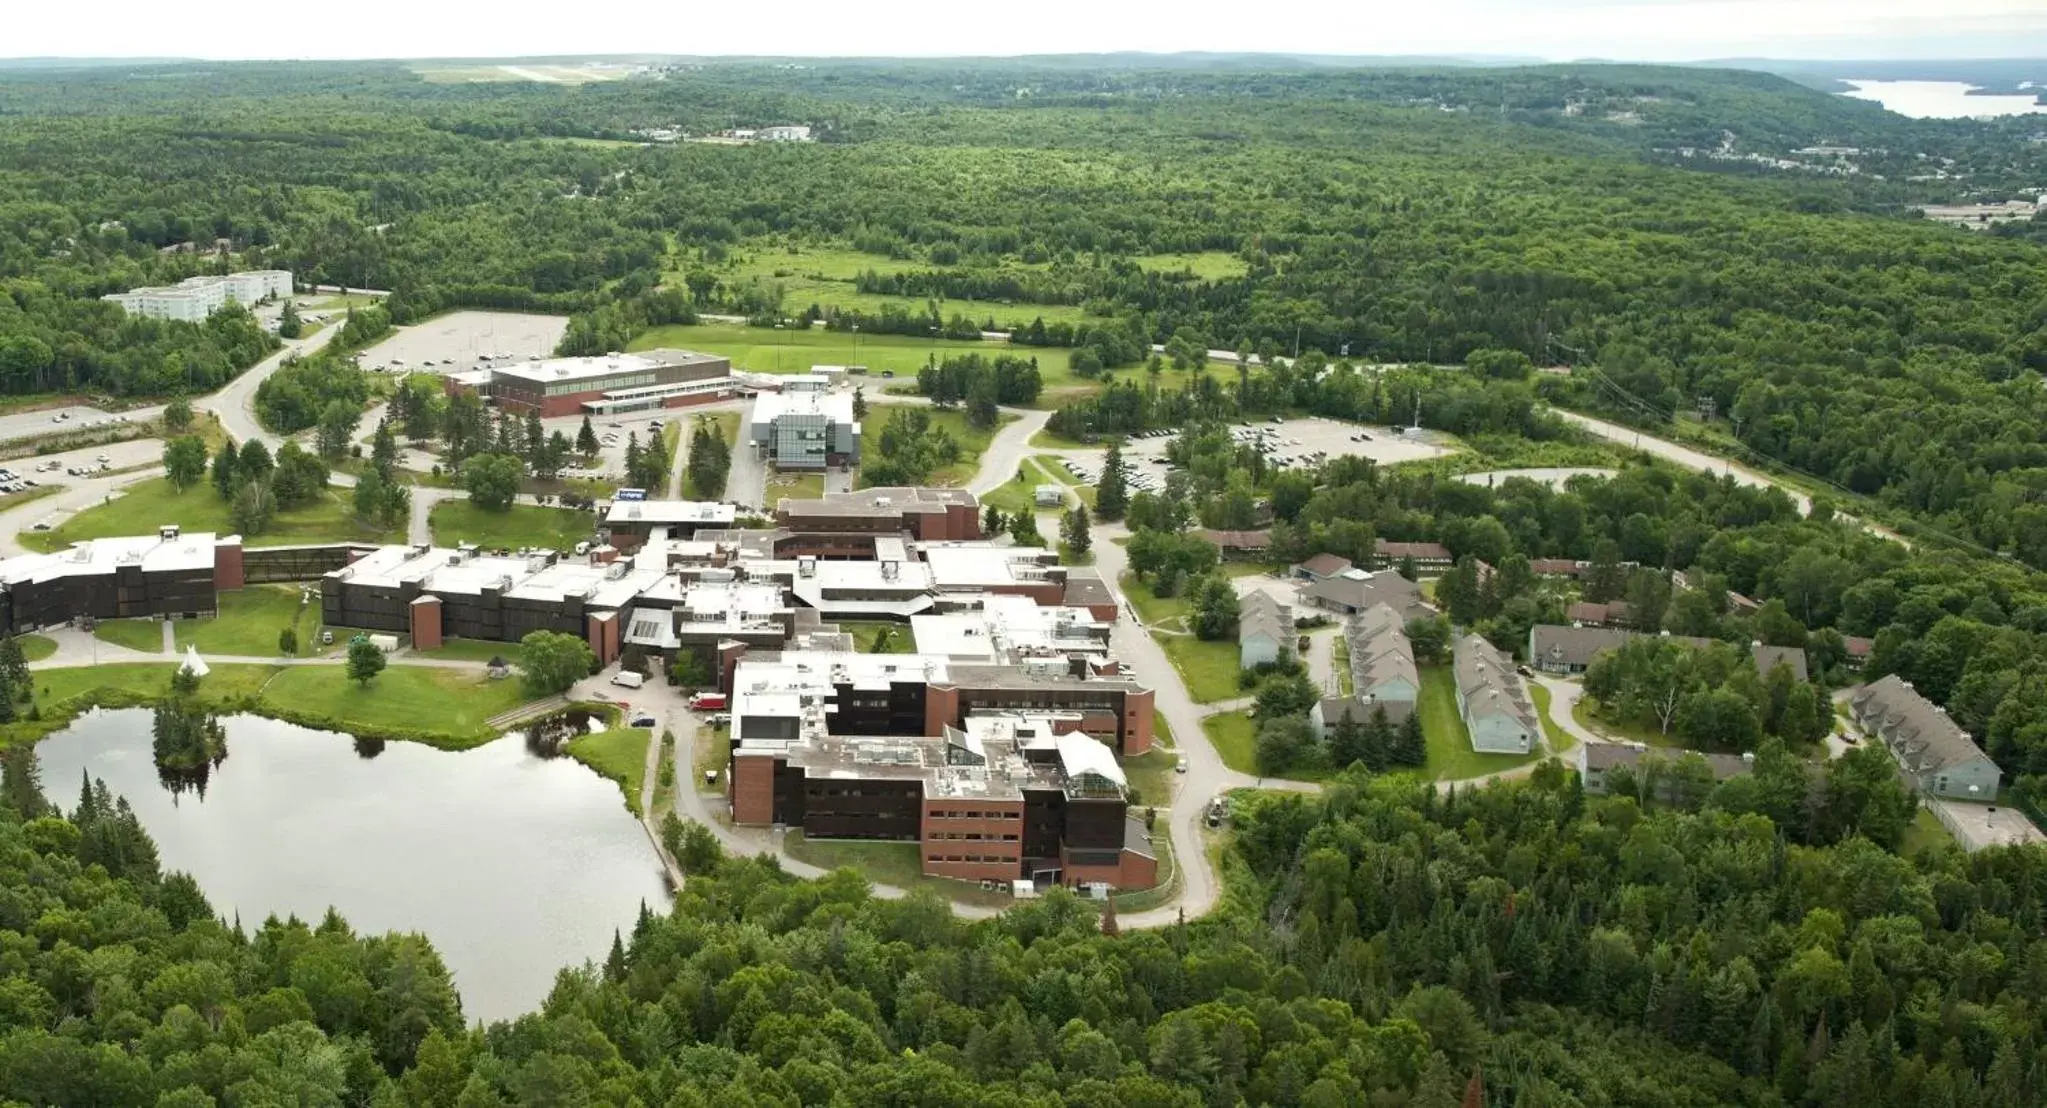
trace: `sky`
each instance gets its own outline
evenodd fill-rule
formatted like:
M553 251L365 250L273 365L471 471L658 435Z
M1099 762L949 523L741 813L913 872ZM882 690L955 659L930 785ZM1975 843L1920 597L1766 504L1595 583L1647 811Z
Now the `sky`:
M1741 57L1820 59L2031 57L2047 55L2047 0L1404 0L1042 0L983 8L947 0L783 0L768 6L683 0L354 0L338 5L165 4L160 0L90 0L85 6L0 0L0 57L413 58L646 53L811 56L917 56L1206 51L1392 55L1498 55L1664 61Z

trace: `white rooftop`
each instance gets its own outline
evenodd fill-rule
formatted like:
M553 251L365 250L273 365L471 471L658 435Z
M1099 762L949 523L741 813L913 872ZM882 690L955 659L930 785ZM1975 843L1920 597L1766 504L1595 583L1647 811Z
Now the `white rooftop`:
M0 581L9 584L50 581L62 577L110 574L119 566L139 564L145 573L210 568L215 564L216 535L210 532L197 532L166 539L156 535L112 537L82 541L56 553L20 555L0 561Z
M382 546L335 573L343 580L368 587L395 588L416 580L423 590L444 594L478 594L495 587L508 597L557 601L570 596L582 596L589 607L621 608L664 577L661 570L619 561L608 565L577 561L559 561L550 566L543 555L497 557L435 547L425 549L403 546Z
M749 426L758 427L767 425L786 414L822 415L837 423L854 424L853 397L849 392L805 391L762 392L756 398L749 419Z
M606 377L636 370L650 371L695 360L710 360L713 356L680 351L657 351L648 353L621 353L596 356L543 359L492 366L493 374L546 384Z
M730 527L736 518L737 510L732 504L678 500L617 500L609 505L604 519L607 524L629 523L670 524L692 523Z
M1107 625L1100 622L1084 607L1041 607L1028 597L992 594L983 598L981 610L912 616L910 621L918 652L944 656L956 661L1004 662L1032 657L1063 657L1074 653L1105 654Z
M994 545L986 542L958 542L954 543L925 543L919 545L937 589L951 591L974 591L1019 584L1039 583L1048 580L1047 567L1057 564L1057 557L1045 549Z

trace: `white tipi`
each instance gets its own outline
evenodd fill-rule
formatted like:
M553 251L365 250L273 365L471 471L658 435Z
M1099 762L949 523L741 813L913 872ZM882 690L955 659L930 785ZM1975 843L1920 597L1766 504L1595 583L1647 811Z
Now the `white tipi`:
M195 676L203 678L210 672L208 667L197 652L195 644L189 644L186 658L179 668L183 672L190 672Z

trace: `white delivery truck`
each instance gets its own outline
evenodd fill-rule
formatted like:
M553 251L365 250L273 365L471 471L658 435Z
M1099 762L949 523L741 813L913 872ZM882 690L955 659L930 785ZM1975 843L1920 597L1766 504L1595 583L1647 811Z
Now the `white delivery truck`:
M640 689L644 683L644 675L628 670L622 670L611 678L611 683L615 685L633 689Z

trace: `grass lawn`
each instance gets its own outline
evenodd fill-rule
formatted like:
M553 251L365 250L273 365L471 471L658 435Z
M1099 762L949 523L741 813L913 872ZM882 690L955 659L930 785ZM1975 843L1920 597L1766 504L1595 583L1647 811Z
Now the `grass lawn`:
M715 727L699 726L695 732L692 755L693 787L701 792L714 793L721 791L724 772L730 760L729 727ZM720 782L706 787L706 772L717 772Z
M63 549L75 541L148 532L160 525L176 523L188 532L238 533L229 515L229 506L207 482L178 493L163 477L128 485L124 495L80 512L49 532L25 532L18 537L24 546L47 552ZM353 540L380 542L402 541L404 530L386 531L358 523L346 490L331 488L314 504L278 513L269 528L259 534L243 536L250 547Z
M1419 707L1427 753L1425 772L1434 780L1456 780L1477 777L1499 772L1536 760L1538 754L1516 755L1480 753L1472 749L1468 731L1458 712L1454 673L1448 665L1420 666L1421 692Z
M1119 580L1120 587L1129 603L1135 607L1141 620L1147 624L1155 624L1184 616L1189 608L1185 597L1158 598L1143 580L1135 574L1126 572Z
M1552 696L1549 689L1530 680L1527 685L1533 703L1538 711L1545 737L1551 753L1560 755L1572 749L1576 741L1572 733L1553 721L1551 714Z
M1341 695L1347 697L1354 696L1354 680L1350 664L1350 655L1347 637L1340 628L1336 633L1332 646L1332 667L1339 680Z
M1151 807L1163 810L1170 807L1180 775L1173 771L1178 756L1173 752L1156 746L1145 754L1123 759L1122 764L1132 791L1131 804L1133 810L1144 807Z
M618 728L577 737L562 748L566 754L618 785L624 793L626 806L637 816L641 814L640 799L644 781L648 746L653 737L652 730L644 728Z
M1909 858L1925 850L1946 848L1955 845L1954 836L1930 809L1922 807L1917 810L1913 819L1906 827L1898 852L1900 856Z
M1070 510L1073 504L1064 497L1074 479L1054 462L1041 462L1037 457L1026 457L1020 463L1017 471L1002 485L981 496L983 506L993 505L1006 514L1012 515L1020 511L1039 512L1061 512ZM1042 506L1036 503L1035 494L1039 485L1052 485L1063 491L1060 506ZM1057 531L1056 522L1051 531Z
M884 275L928 268L943 268L921 260L896 258L828 247L764 244L752 253L745 253L717 274L727 284L744 284L754 281L779 284L783 291L782 310L793 314L813 306L877 313L886 305L922 313L928 301L921 297L861 293L854 284L859 274L870 270ZM1083 321L1088 318L1081 306L967 300L939 300L939 314L948 321L957 313L983 325L992 317L1000 330L1028 324L1041 316L1046 323Z
M1686 749L1681 741L1654 728L1645 728L1614 720L1603 714L1596 698L1582 695L1571 710L1575 721L1597 734L1650 746L1676 750Z
M579 542L590 540L594 534L594 521L591 513L567 509L515 504L505 512L486 511L465 500L447 500L435 505L430 516L430 523L436 543L445 546L468 542L491 548L533 548L570 550Z
M296 630L301 654L310 655L316 651L322 613L317 601L301 605L301 589L294 585L261 585L219 594L219 614L209 619L173 621L177 647L181 651L194 644L202 653L265 657L277 656L279 633L288 626Z
M96 624L94 635L101 641L143 652L157 654L162 653L162 621L157 619L102 620Z
M966 484L979 470L981 457L1002 425L1015 421L1015 417L1004 412L995 428L982 429L972 426L964 411L919 407L930 414L932 429L946 431L960 447L959 461L934 471L922 485L956 487ZM894 411L907 406L876 403L870 406L868 417L862 421L863 441L870 449L878 442L882 429ZM856 487L866 487L870 484L863 471L856 482Z
M1177 741L1167 719L1162 715L1154 715L1154 743L1169 748L1177 748Z
M1041 429L1030 438L1029 445L1041 449L1082 449L1101 446L1102 444L1075 439L1058 433L1049 429Z
M694 325L671 325L652 328L632 340L627 349L681 348L719 354L730 358L736 367L762 373L807 373L814 364L867 365L870 378L884 380L883 371L894 371L896 380L912 381L930 356L978 353L988 357L1006 353L1037 357L1046 390L1078 381L1070 372L1070 351L1062 348L1023 348L1001 342L933 340L905 336L860 334L813 329L755 328L739 324L711 323Z
M442 744L454 747L474 746L498 736L496 731L485 726L485 721L522 704L527 699L518 680L489 680L479 671L396 664L389 666L363 689L347 679L344 667L337 665L283 667L264 692L264 702L306 716L324 717L343 724L402 736L428 725Z
M914 653L914 636L909 625L880 621L840 621L839 628L853 636L856 651L866 653L886 653L903 654ZM887 636L885 643L881 641L885 632Z
M1177 669L1193 700L1204 703L1235 698L1245 694L1237 680L1241 671L1239 645L1233 640L1206 641L1189 634L1158 635L1157 640Z
M445 748L464 749L498 737L483 721L525 701L517 681L487 682L481 674L435 667L391 665L364 690L348 680L342 665L282 666L248 663L213 664L200 689L201 699L230 710L249 710L311 726L380 737L422 741ZM176 663L166 662L118 663L34 671L36 702L44 718L35 722L0 727L0 736L38 735L59 728L89 702L128 706L165 695Z
M1148 272L1161 273L1176 273L1190 271L1200 279L1212 281L1243 276L1248 270L1248 265L1240 256L1219 250L1195 253L1171 253L1137 257L1133 259L1139 267Z
M57 648L56 641L46 636L32 633L16 635L15 639L26 661L33 662L47 658L54 654Z
M801 473L781 471L770 473L764 483L763 501L771 508L780 498L803 499L817 499L822 497L824 490L824 476L820 473Z
M921 848L917 842L822 839L808 839L800 830L790 829L783 842L787 853L798 860L826 869L853 868L871 881L908 890L923 889L950 900L993 907L1007 907L1012 901L1007 895L988 892L969 882L923 875L921 868Z
M1203 721L1203 730L1228 768L1243 773L1256 773L1255 756L1256 725L1245 711L1237 711L1208 716Z
M519 644L515 643L460 638L445 639L440 647L429 650L414 650L417 655L442 660L456 660L480 662L487 662L495 657L501 657L510 662L517 663L519 654Z

